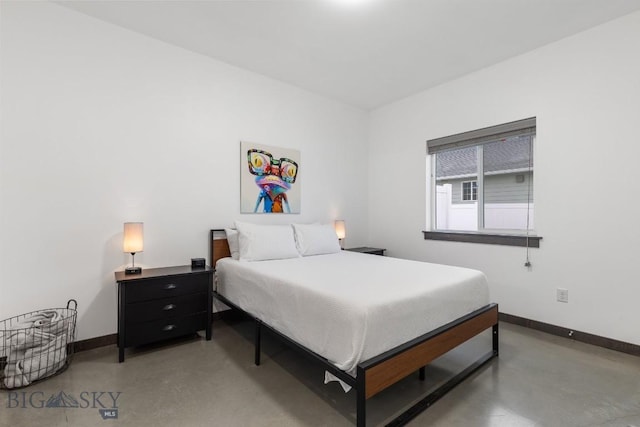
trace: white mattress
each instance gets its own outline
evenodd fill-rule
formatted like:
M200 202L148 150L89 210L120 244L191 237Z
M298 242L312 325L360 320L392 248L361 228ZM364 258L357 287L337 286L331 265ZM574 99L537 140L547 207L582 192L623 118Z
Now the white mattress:
M469 269L344 251L339 253L281 260L245 262L224 258L217 262L217 291L234 304L307 348L324 357L341 369L354 374L357 364L430 331L489 303L487 279L482 272Z

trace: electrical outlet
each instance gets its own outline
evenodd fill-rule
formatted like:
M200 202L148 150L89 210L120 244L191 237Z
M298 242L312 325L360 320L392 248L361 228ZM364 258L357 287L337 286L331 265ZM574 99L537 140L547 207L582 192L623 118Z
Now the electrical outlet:
M559 302L568 303L568 289L561 288L557 288L557 301Z

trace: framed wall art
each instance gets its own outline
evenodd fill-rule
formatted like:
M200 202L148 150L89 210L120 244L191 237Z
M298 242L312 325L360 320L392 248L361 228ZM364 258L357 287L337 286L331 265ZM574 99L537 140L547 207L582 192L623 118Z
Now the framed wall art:
M301 199L301 186L299 174L300 170L300 151L296 150L245 142L241 142L240 164L241 170L241 213L290 213L295 214L300 213Z

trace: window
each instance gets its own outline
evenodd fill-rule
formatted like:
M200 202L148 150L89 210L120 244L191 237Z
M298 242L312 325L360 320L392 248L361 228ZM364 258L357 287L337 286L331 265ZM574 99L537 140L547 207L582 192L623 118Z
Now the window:
M473 201L477 200L477 181L462 181L462 201Z
M533 229L534 215L533 176L534 172L533 149L536 127L536 119L533 118L427 141L427 151L431 158L432 231L450 231L513 234L527 234Z

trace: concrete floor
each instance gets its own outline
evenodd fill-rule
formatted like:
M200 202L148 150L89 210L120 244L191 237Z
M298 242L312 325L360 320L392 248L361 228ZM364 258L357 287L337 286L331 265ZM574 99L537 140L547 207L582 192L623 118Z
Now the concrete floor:
M117 364L117 348L110 346L76 354L70 368L62 374L20 390L0 392L0 426L66 425L77 426L129 425L133 426L353 426L355 422L355 397L353 392L345 394L337 383L323 384L323 369L265 333L263 340L263 359L260 367L253 366L252 324L247 321L215 321L213 341L192 337L157 346L128 350L125 363ZM501 323L501 356L464 382L409 424L413 426L453 427L496 426L601 426L640 427L640 358L572 341L513 325ZM427 369L427 381L421 382L411 376L368 401L368 425L383 424L420 397L420 393L444 381L465 362L490 349L490 337L485 335L440 359ZM79 408L47 408L43 402L61 391L77 400ZM102 419L116 414L99 412L116 406L118 419Z

